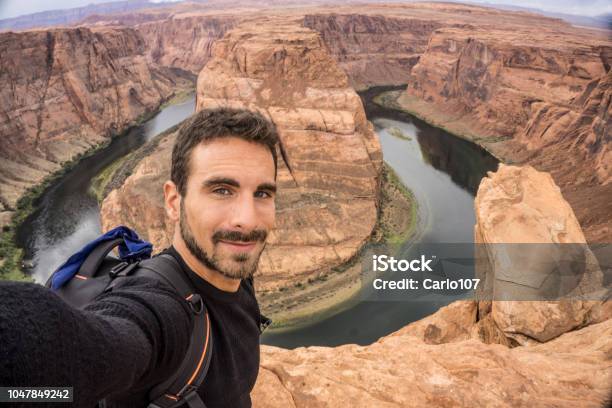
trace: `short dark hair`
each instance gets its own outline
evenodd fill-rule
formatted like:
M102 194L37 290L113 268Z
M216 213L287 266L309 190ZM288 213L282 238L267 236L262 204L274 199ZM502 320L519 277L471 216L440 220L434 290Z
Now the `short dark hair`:
M276 145L278 141L278 135L275 125L258 112L241 109L227 108L204 109L198 112L188 119L180 128L172 152L171 179L176 185L181 196L185 196L187 188L187 182L190 170L190 159L192 151L198 144L208 142L216 139L228 137L236 137L251 142L263 145L268 147L273 157L276 175L277 163Z

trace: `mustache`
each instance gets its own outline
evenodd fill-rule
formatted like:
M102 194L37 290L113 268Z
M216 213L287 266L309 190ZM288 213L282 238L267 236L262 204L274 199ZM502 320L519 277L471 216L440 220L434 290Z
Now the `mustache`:
M239 231L235 231L219 230L214 233L212 237L213 244L216 244L220 241L249 242L260 241L262 242L266 240L268 233L267 231L260 229L256 229L247 233L243 233Z

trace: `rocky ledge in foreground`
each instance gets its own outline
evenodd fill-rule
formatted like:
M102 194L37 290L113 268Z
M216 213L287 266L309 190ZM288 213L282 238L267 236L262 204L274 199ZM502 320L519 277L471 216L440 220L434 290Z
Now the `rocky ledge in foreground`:
M475 406L526 407L605 407L612 399L612 308L609 302L554 302L458 301L367 346L309 347L290 350L267 346L262 346L262 359L258 381L252 395L254 407L319 407L340 406L363 407L471 407ZM502 166L498 172L483 180L476 201L477 223L477 240L487 246L502 242L562 243L585 243L584 236L571 209L548 174L525 168ZM596 271L581 285L590 284L602 276ZM489 269L497 274L494 256L490 261ZM514 222L520 222L519 228L506 228ZM494 275L490 275L492 282L497 283Z
M214 45L213 57L199 75L197 90L197 109L225 106L244 107L260 111L277 124L280 135L277 208L277 222L261 259L257 278L258 290L267 291L298 284L332 272L334 268L347 262L366 243L376 224L382 159L381 148L372 126L367 120L359 97L349 85L346 75L337 65L316 32L300 25L300 20L259 18L254 22L243 23ZM168 135L152 154L144 159L121 187L111 192L102 205L101 212L104 228L123 223L134 228L160 248L170 243L173 225L167 225L162 198L162 183L169 178L169 164L174 135Z

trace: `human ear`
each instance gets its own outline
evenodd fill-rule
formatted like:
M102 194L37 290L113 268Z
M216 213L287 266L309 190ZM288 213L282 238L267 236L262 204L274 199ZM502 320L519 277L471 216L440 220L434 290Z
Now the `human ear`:
M180 215L180 203L181 197L176 186L172 181L169 180L164 183L163 190L164 188L164 194L165 208L167 216L174 222L178 222Z

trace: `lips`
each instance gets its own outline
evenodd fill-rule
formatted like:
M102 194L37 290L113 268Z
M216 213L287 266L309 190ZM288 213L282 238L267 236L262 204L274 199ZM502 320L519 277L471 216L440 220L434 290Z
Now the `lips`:
M252 242L232 241L219 240L218 242L225 245L226 246L230 249L237 252L247 252L251 250L256 247L256 242L250 241Z

